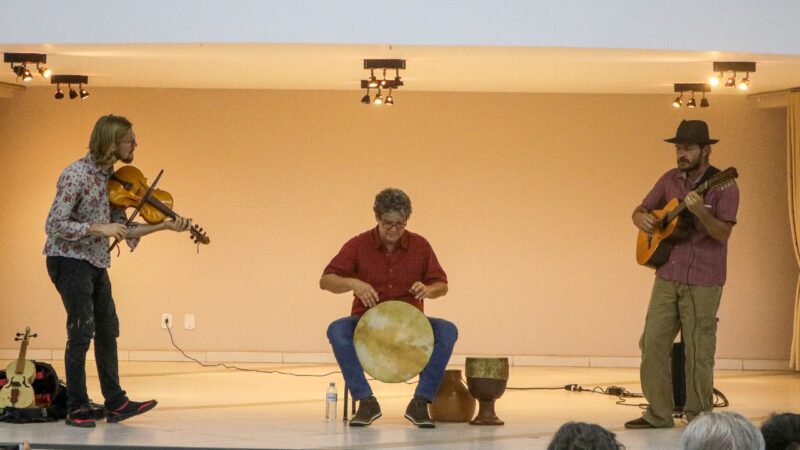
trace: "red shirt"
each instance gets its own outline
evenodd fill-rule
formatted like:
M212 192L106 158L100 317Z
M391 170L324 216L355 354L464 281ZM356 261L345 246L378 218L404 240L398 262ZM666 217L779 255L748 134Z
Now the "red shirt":
M403 300L424 311L424 304L422 300L417 300L409 291L413 283L419 281L427 285L437 282L447 283L447 277L428 241L420 235L405 230L399 243L391 253L380 244L377 227L358 235L349 240L325 268L322 274L334 274L342 277L358 279L371 285L378 293L379 301L392 300ZM362 315L368 309L354 296L350 315Z
M720 242L713 238L699 220L692 213L687 214L693 219L688 238L678 242L672 250L668 261L656 271L656 275L666 280L701 286L724 285L726 278L727 256L727 243ZM642 206L648 210L662 209L671 198L683 199L693 188L694 183L700 179L689 181L683 172L676 168L669 171L663 175L642 202ZM704 195L703 203L712 215L718 219L736 224L739 199L738 186L734 183L724 188L711 190Z

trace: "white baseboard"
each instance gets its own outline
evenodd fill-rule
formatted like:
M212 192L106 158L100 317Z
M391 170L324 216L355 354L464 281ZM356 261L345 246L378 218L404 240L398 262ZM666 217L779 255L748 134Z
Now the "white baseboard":
M624 368L639 367L640 357L606 356L549 356L527 355L452 355L450 365L463 366L467 357L507 357L511 366L570 367ZM332 353L299 352L295 353L269 352L250 352L188 351L188 355L202 362L259 363L304 364L336 364L335 358ZM741 359L716 359L714 368L723 370L790 371L789 360ZM120 361L155 362L174 362L189 361L180 352L171 350L119 350L118 355ZM26 358L47 361L62 361L64 357L64 349L37 349L28 351ZM18 358L19 350L9 349L0 349L0 360L12 360ZM94 353L90 350L87 354L87 360L94 360Z

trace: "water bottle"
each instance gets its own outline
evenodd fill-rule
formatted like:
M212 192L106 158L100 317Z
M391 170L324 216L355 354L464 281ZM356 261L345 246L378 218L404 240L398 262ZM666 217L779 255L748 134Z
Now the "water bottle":
M327 390L326 396L325 417L326 421L335 421L337 417L337 407L338 395L336 386L334 382L331 382Z

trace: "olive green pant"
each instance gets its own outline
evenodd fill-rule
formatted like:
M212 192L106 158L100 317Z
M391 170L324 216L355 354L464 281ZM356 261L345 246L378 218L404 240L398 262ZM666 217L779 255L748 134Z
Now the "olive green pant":
M655 427L674 427L673 415L674 406L671 367L671 354L673 343L678 333L682 328L685 347L686 404L684 410L689 421L702 412L711 411L713 404L713 376L717 322L716 316L721 298L722 286L696 286L655 278L640 346L642 357L640 372L642 388L649 405L644 414L644 419Z

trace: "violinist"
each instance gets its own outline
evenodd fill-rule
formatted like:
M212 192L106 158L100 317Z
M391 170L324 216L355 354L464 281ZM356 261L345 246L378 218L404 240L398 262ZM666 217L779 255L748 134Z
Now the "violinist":
M133 224L126 227L126 213L123 209L110 204L107 185L117 161L132 163L137 144L131 122L122 116L107 115L99 118L92 132L87 155L71 164L62 172L56 186L57 191L45 224L47 239L44 250L48 274L60 295L67 314L67 340L65 354L68 407L67 425L82 427L95 427L95 421L105 415L108 423L116 423L147 411L156 406L156 400L137 402L130 400L120 385L118 370L117 339L119 335L119 325L107 270L110 265L109 238L126 241L133 251L142 236L158 231L167 230L182 232L191 228L191 220L179 216L156 224ZM87 393L85 365L87 352L93 337L96 363L104 405L104 411L92 407Z

